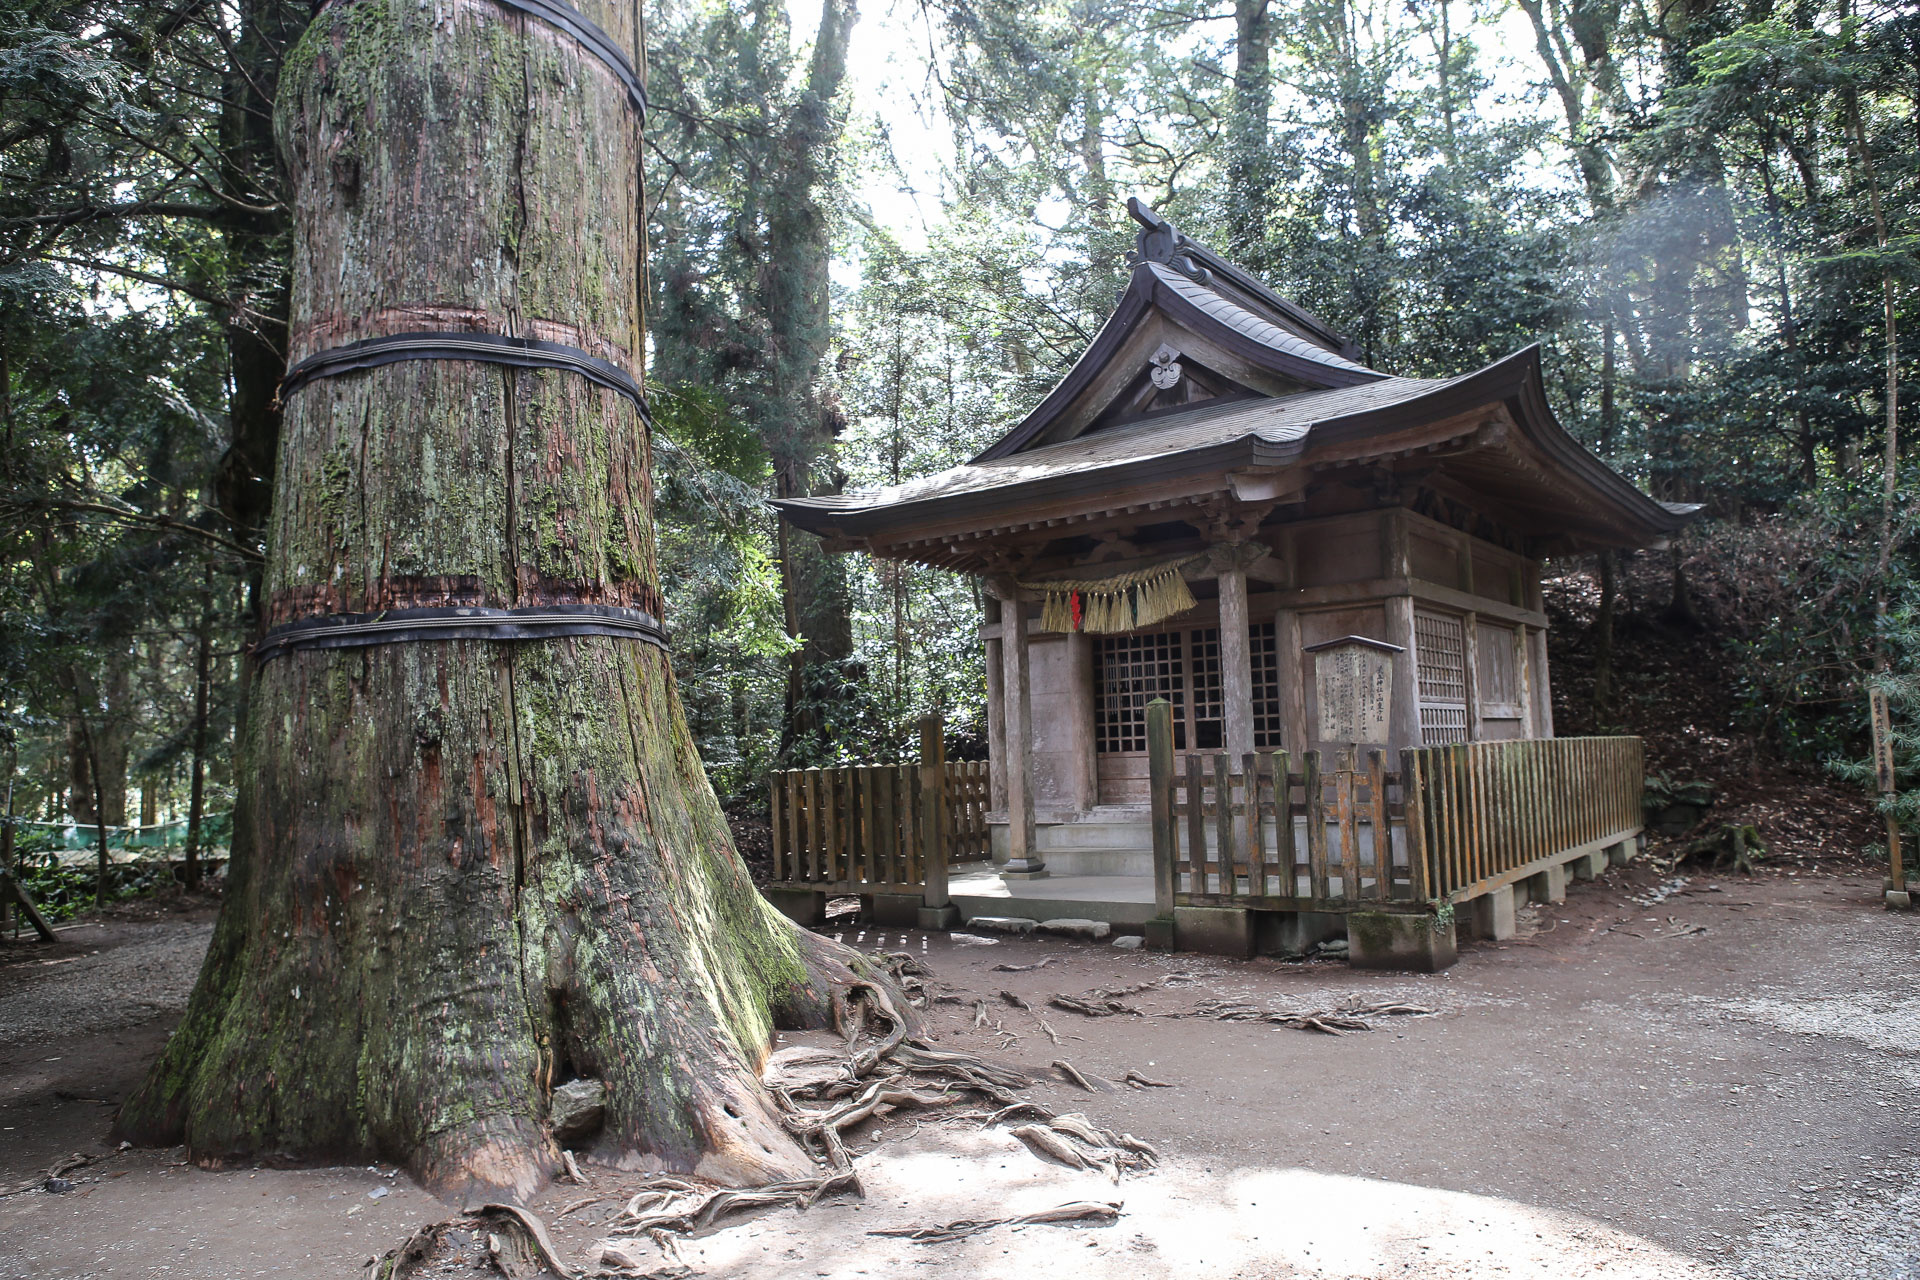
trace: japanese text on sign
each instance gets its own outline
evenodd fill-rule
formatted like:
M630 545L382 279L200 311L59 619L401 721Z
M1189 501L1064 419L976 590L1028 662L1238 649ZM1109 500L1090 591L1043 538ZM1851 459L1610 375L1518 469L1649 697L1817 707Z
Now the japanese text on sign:
M1388 743L1392 681L1392 654L1356 644L1323 650L1315 654L1315 670L1318 701L1318 738L1323 741L1380 744Z
M1872 745L1878 791L1885 794L1895 791L1895 775L1889 706L1886 693L1875 689L1869 693L1871 719Z

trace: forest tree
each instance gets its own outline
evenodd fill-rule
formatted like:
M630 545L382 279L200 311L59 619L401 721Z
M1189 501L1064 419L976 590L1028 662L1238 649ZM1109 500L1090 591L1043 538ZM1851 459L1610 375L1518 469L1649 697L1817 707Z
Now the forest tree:
M445 352L287 380L264 590L269 638L257 653L239 753L232 868L213 945L182 1024L119 1125L135 1141L185 1144L201 1160L270 1153L396 1160L439 1190L531 1194L557 1164L546 1120L552 1088L577 1077L604 1083L607 1109L594 1157L749 1182L802 1176L812 1164L774 1115L756 1076L775 1022L819 1023L852 975L834 946L788 925L749 883L682 718L666 650L632 620L659 617L645 408L620 390L642 351L638 93L573 35L498 6L461 6L446 14L379 0L326 7L285 61L275 123L291 177L294 245L290 359L317 369L354 343L424 332L443 344L482 334L535 341L499 351L563 353L539 369ZM629 58L638 41L633 7L602 2L588 11ZM481 633L451 632L459 609L495 611ZM378 641L333 647L347 628L376 620ZM435 629L391 630L406 618L433 618Z

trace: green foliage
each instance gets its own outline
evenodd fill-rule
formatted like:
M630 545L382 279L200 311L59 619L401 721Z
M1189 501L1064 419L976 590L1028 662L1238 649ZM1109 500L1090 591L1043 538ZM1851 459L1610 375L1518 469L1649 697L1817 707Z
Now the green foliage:
M1884 692L1888 700L1893 729L1890 738L1894 759L1896 793L1880 797L1880 807L1908 832L1920 834L1920 606L1909 604L1888 617L1882 632L1889 661L1887 669L1868 678L1868 687ZM1833 759L1829 767L1838 776L1876 794L1878 790L1876 771L1869 741L1867 754ZM1868 741L1864 730L1856 730L1858 740Z
M964 751L985 740L978 584L920 567L820 555L809 535L782 532L768 499L901 483L966 459L1021 418L1084 350L1128 274L1126 196L1137 194L1354 338L1363 360L1400 375L1447 377L1539 341L1555 408L1578 439L1660 497L1709 507L1688 548L1726 571L1724 609L1746 725L1786 752L1857 758L1861 682L1872 670L1875 602L1920 589L1913 521L1920 481L1903 476L1884 570L1880 479L1888 337L1880 280L1893 276L1895 329L1920 333L1920 137L1914 133L1920 17L1833 4L1636 7L1314 0L1288 6L934 0L917 10L912 73L937 132L915 135L847 90L872 83L846 61L854 10L830 2L804 32L779 0L671 0L650 8L649 335L661 573L688 717L722 794L744 803L771 766L897 758L912 751L915 719L939 711ZM0 703L26 808L64 806L85 735L177 809L191 737L183 714L203 583L217 643L212 781L221 790L273 454L287 247L280 173L264 130L280 58L300 33L307 6L280 0L181 10L102 0L0 2L0 645ZM928 167L905 149L940 149L923 244L861 207L862 189Z
M93 862L63 861L45 835L23 828L16 832L15 869L18 882L44 917L57 924L94 907L96 878ZM108 900L117 902L149 897L176 884L170 865L164 858L143 858L109 863Z

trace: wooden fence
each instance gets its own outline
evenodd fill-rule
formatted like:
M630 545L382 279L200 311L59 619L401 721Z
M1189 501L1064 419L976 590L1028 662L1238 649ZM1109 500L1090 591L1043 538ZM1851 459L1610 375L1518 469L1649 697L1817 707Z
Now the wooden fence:
M1414 831L1423 849L1434 897L1473 896L1510 879L1522 870L1565 851L1597 844L1641 829L1645 748L1638 737L1592 737L1484 742L1431 748L1406 753L1402 771L1412 780L1408 792L1420 820Z
M778 884L805 885L843 893L923 893L931 872L956 862L986 859L990 855L986 814L989 802L988 765L984 762L942 762L934 766L942 783L930 794L924 765L906 764L783 771L772 774L773 881Z
M1388 770L1383 752L1300 753L1189 754L1176 764L1165 713L1149 708L1149 749L1157 900L1164 904L1256 906L1274 910L1343 911L1395 902L1466 901L1579 852L1636 834L1642 828L1643 748L1638 738L1620 737L1488 742L1402 751L1399 770Z
M1317 751L1301 754L1297 772L1289 753L1245 754L1236 770L1226 753L1186 755L1183 770L1156 789L1155 828L1165 831L1171 892L1182 905L1259 905L1282 910L1343 909L1362 902L1423 901L1429 896L1419 862L1409 862L1403 839L1394 839L1395 819L1403 820L1403 807L1393 794L1400 775L1385 770L1383 753L1374 750L1356 761L1347 752L1327 757Z

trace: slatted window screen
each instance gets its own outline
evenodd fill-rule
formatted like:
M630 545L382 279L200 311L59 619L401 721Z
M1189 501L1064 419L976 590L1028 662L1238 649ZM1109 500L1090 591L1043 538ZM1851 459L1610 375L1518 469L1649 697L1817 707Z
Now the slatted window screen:
M1416 609L1415 624L1420 719L1423 745L1441 745L1467 742L1469 735L1466 694L1465 640L1463 618Z
M1180 631L1100 637L1095 647L1095 737L1099 752L1146 752L1146 704L1163 696L1172 704L1177 748L1185 748L1185 684Z
M1250 629L1253 707L1254 745L1257 750L1274 750L1284 747L1283 735L1281 691L1276 624L1270 622L1253 625Z
M1217 750L1224 746L1224 704L1219 633L1217 628L1189 631L1187 641L1189 690L1192 702L1193 746L1199 750Z

